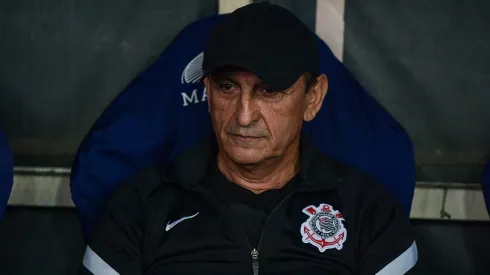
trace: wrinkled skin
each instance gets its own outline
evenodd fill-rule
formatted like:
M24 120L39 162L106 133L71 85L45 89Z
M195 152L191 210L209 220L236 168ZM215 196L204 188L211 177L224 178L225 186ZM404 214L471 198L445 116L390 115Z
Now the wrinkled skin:
M305 89L305 77L301 76L291 87L283 91L273 91L259 77L248 71L235 68L228 70L221 70L206 77L204 81L206 88L210 116L219 146L218 161L220 169L227 178L247 188L258 192L272 188L276 188L282 182L289 180L298 170L300 132L304 121L309 121L313 119L320 109L328 87L328 82L325 75L320 75L307 93Z

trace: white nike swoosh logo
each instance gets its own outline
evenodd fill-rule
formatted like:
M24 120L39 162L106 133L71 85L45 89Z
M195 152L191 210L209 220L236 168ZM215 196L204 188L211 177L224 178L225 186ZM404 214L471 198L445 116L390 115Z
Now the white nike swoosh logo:
M169 231L171 229L179 223L185 220L190 219L195 217L200 213L198 212L195 214L190 216L186 216L179 219L171 223L167 223L165 230L165 231Z

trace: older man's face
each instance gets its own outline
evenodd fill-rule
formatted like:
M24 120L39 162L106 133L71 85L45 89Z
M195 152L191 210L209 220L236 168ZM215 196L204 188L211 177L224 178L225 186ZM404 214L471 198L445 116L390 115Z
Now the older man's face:
M214 73L205 79L210 115L220 149L224 153L235 163L245 165L257 164L263 161L284 155L291 145L298 141L303 122L305 111L308 107L304 77L300 77L289 89L282 91L271 91L264 82L251 72L240 70L229 70Z

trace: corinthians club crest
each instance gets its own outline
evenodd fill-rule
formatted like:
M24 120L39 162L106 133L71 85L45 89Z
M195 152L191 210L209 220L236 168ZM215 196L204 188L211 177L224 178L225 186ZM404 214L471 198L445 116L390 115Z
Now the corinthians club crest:
M328 249L336 248L337 250L341 250L347 237L347 231L344 226L342 221L344 221L343 215L338 211L333 209L332 205L326 204L321 204L317 207L313 206L307 206L301 211L310 217L301 225L302 242L309 243L317 247L321 253Z

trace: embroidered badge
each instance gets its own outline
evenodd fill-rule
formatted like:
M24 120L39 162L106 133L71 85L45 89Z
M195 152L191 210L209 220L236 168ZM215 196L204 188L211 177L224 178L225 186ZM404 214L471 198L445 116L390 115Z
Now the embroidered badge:
M341 250L347 237L347 231L343 224L344 219L342 214L338 211L333 209L332 205L326 204L320 204L320 207L308 206L301 211L310 217L301 225L302 242L309 243L317 247L321 253L328 249L336 248L337 250Z

